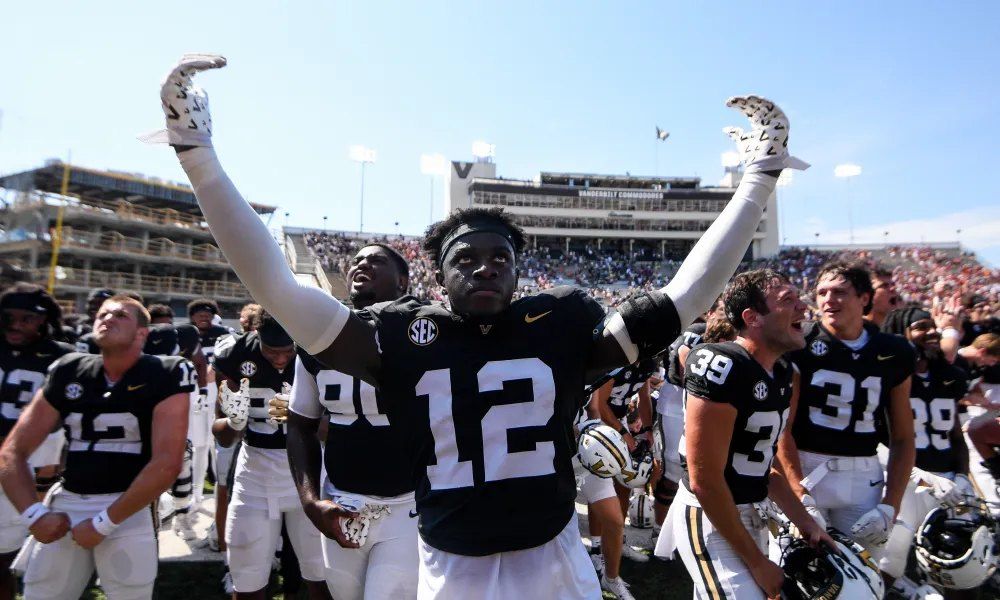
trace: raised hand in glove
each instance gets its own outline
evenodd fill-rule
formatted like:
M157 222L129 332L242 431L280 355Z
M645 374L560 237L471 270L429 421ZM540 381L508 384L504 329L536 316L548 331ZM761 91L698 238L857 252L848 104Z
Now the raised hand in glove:
M167 75L162 84L160 92L162 106L166 121L166 129L139 136L139 140L149 143L163 143L175 146L211 146L212 122L209 110L208 97L204 90L194 85L192 78L196 73L204 70L224 67L227 61L223 56L208 54L185 54Z
M765 98L753 95L747 96L735 96L726 101L726 105L740 111L750 120L751 130L747 131L736 127L728 127L723 130L736 142L739 148L740 159L747 173L777 171L786 168L805 170L810 165L797 158L790 156L788 150L789 123L786 115L775 103Z
M880 504L860 517L851 528L851 536L859 543L867 547L884 545L888 539L894 524L895 510L891 505Z
M291 386L286 382L282 382L282 392L277 394L268 401L268 416L270 420L276 423L283 423L287 421L291 390Z
M241 431L246 427L248 420L250 406L249 387L249 380L246 378L242 378L240 384L240 389L235 392L231 391L227 383L222 383L219 387L219 400L221 409L227 418L229 425L233 430Z

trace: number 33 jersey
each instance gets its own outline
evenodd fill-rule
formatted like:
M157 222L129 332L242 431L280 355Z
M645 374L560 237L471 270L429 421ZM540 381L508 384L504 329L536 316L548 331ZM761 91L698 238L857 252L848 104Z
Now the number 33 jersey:
M800 374L799 399L792 431L798 449L838 456L873 456L886 427L886 417L892 389L909 378L915 369L915 354L908 341L901 337L880 332L876 327L865 324L865 331L869 338L863 347L853 350L819 324L815 322L806 333L806 347L788 355Z
M72 353L52 364L43 389L45 399L60 413L67 440L67 452L64 488L77 494L103 494L124 492L150 459L153 411L160 402L175 394L192 392L196 386L196 376L193 366L184 358L144 355L113 385L106 380L102 355Z
M778 438L787 424L792 390L792 371L790 365L781 358L775 363L772 376L742 346L734 342L698 345L688 355L685 365L685 386L688 393L711 402L730 404L738 411L733 426L724 476L736 504L759 502L767 497L768 475L774 455ZM682 483L690 489L686 460L682 460L685 470Z
M551 540L564 528L573 514L576 491L571 457L577 450L571 424L581 403L591 349L605 315L603 308L580 289L556 288L515 301L491 323L468 322L438 305L420 305L410 298L365 309L375 323L382 360L378 389L391 423L404 429L414 462L419 533L430 546L455 554L477 556L536 547Z

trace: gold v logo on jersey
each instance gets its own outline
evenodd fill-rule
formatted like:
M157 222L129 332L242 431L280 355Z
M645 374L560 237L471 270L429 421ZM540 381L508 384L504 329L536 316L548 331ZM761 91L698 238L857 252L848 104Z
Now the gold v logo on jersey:
M137 385L128 385L127 387L127 391L131 392L139 389L143 387L147 384L139 384Z
M479 327L483 336L487 335L491 330L493 326L494 325L480 325Z
M877 354L877 360L879 361L883 361L888 360L894 358L894 355L886 355L884 356L879 354L878 356Z
M525 315L524 318L525 323L530 324L546 316L553 311L549 310L536 316L532 316L528 314Z

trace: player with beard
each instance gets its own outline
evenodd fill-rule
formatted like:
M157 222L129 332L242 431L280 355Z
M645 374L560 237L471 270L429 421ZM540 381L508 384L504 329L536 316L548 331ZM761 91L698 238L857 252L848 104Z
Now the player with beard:
M115 296L105 301L95 317L94 332L102 351L100 355L70 353L52 364L42 389L37 392L0 449L0 482L35 539L24 578L26 599L59 599L80 597L96 568L101 584L110 598L150 598L157 569L157 548L150 506L176 478L182 465L189 399L197 381L192 365L181 357L152 357L141 352L148 332L148 313L141 304L125 296ZM68 447L63 487L52 491L44 503L37 500L27 459L59 422L63 424Z
M324 535L323 552L327 586L337 600L371 598L415 598L417 593L417 527L412 470L406 458L409 449L398 425L389 420L381 406L386 403L369 383L325 367L314 358L302 352L298 353L288 424L288 455L292 473L305 514ZM395 301L407 292L409 268L403 256L383 244L371 244L360 249L353 259L347 277L350 284L350 299L355 310L363 310L375 303ZM318 436L322 419L327 421L326 445L321 447ZM325 477L320 481L321 465L325 464ZM357 528L366 529L359 536Z
M0 442L11 432L21 414L43 382L50 364L62 356L72 351L72 346L52 340L53 333L60 331L60 308L53 298L40 287L26 283L17 283L0 295L0 423ZM0 494L0 599L14 598L15 582L8 568L28 534L18 512L5 495ZM29 460L35 470L36 492L42 497L58 479L59 467L64 440L62 430L58 429L50 434Z
M881 332L862 317L870 309L873 292L869 273L862 265L833 261L823 266L818 273L816 297L821 319L806 331L807 347L789 355L796 368L795 393L792 403L792 428L779 441L779 457L789 483L816 519L854 538L879 558L888 538L914 464L914 419L910 404L910 385L915 362L913 350L904 339ZM885 475L876 454L876 447L887 431L889 453Z
M225 527L228 562L236 599L264 598L274 554L284 522L311 599L326 598L320 533L307 517L299 502L290 472L286 448L286 425L289 396L294 375L295 344L283 328L270 315L263 313L258 329L249 333L220 338L216 347L214 367L218 383L220 416L213 427L213 432L222 446L231 447L239 437L243 442L237 455L234 480Z
M502 210L466 209L429 228L424 247L436 265L436 280L447 290L449 305L422 305L410 299L370 306L361 316L322 292L299 284L267 230L224 173L211 145L211 124L206 95L190 81L196 71L224 66L223 57L189 54L168 75L160 92L168 129L144 138L173 144L217 241L254 298L277 317L304 349L329 367L379 387L390 421L404 424L416 481L420 560L418 597L531 597L564 598L594 597L599 585L580 540L574 507L575 481L571 459L576 450L572 431L584 384L611 370L663 352L682 329L708 307L745 254L782 168L806 166L787 153L788 119L774 103L756 96L731 98L728 103L750 118L753 131L730 130L747 168L734 197L702 236L667 287L631 298L605 323L605 310L581 289L560 287L511 302L517 279L517 257L524 244L524 233Z
M882 327L883 332L904 336L916 348L917 360L911 384L910 402L914 419L916 456L915 466L901 504L899 514L878 567L891 583L903 576L916 531L928 513L940 504L955 505L977 494L969 479L969 453L958 416L959 401L967 394L968 381L964 372L946 361L941 350L941 336L930 313L920 308L911 307L890 312ZM944 590L945 598L956 600L969 597L968 591ZM908 582L899 581L898 588Z
M216 342L219 338L234 333L230 328L219 325L215 325L213 321L219 313L219 306L214 300L207 298L200 298L192 301L187 305L187 309L190 321L197 329L201 338L202 351L211 363L214 355Z
M695 585L695 597L746 599L778 598L784 576L781 568L767 558L768 530L755 505L771 498L814 546L822 542L835 546L822 527L810 517L778 469L771 466L778 438L788 422L792 392L792 367L781 356L806 345L801 326L806 306L786 277L767 269L738 274L723 293L722 304L739 337L732 342L702 344L692 349L685 363L685 472L671 512L671 536ZM661 535L656 554L668 557L672 552L667 535Z

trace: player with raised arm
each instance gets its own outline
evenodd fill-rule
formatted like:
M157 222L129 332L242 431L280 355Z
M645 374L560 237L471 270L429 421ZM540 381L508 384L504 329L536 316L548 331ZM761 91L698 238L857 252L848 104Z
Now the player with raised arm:
M701 238L667 287L631 298L606 323L604 309L579 288L557 288L511 302L517 279L517 257L524 244L523 232L502 211L474 209L457 212L429 229L424 246L437 265L436 278L447 290L450 306L419 304L411 300L369 307L364 318L321 291L298 283L264 225L227 178L212 148L207 96L190 81L196 71L224 66L221 56L188 55L169 74L160 91L168 129L144 139L174 145L214 236L253 297L276 317L305 350L331 368L376 385L388 403L386 413L405 427L415 471L420 554L419 597L593 597L599 585L580 540L574 507L575 483L571 458L575 451L572 427L585 383L615 368L661 353L687 323L706 310L745 254L782 168L805 166L787 153L788 118L772 102L755 96L734 98L728 102L751 119L752 131L729 130L741 148L747 171L732 200Z
M849 534L878 558L891 530L915 460L914 420L910 402L911 377L915 363L914 353L907 340L882 332L863 318L870 308L873 294L871 278L866 268L857 264L833 261L821 267L817 277L816 299L821 318L806 331L807 346L789 355L796 369L791 428L779 440L779 458L791 487L816 518L844 533ZM885 475L876 453L876 447L887 430L889 454Z
M110 598L151 598L158 563L156 542L150 505L178 477L184 452L190 392L196 388L196 375L191 363L180 357L150 356L142 353L148 331L148 313L141 304L126 296L115 296L105 301L95 316L94 331L101 355L70 353L52 364L44 384L7 437L0 452L0 484L35 539L24 578L26 599L79 599L96 568L102 586ZM50 493L46 503L38 502L27 459L59 422L63 424L68 448L63 487Z
M777 440L788 421L792 390L792 367L781 358L784 353L804 347L802 327L806 306L785 276L767 269L737 274L721 298L727 316L739 334L735 341L697 345L688 355L685 366L685 472L675 500L680 505L671 511L673 540L695 585L695 597L745 599L778 597L784 576L780 567L767 559L767 528L755 505L771 498L814 546L822 541L835 546L822 527L809 516L778 469L772 466ZM657 547L657 554L668 554L673 549Z
M310 355L298 353L288 424L288 454L293 476L305 513L325 536L323 554L327 585L337 600L416 597L418 564L416 509L412 473L405 437L380 407L386 402L371 384L325 367ZM393 301L405 295L408 288L409 268L404 258L389 246L374 244L362 247L354 257L347 275L352 305L359 311L377 303ZM321 420L328 420L325 446L321 448L318 437ZM325 478L320 482L321 465L325 465Z

